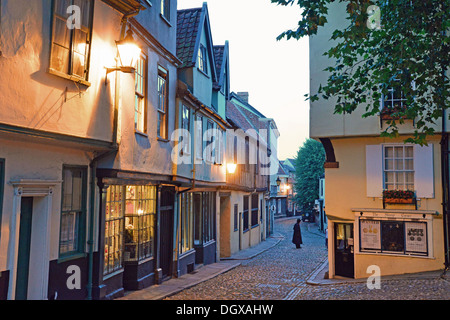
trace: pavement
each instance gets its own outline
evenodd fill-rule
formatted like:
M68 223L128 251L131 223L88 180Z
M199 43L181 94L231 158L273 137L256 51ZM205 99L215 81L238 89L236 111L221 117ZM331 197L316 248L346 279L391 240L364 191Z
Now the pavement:
M155 285L136 291L126 291L124 297L118 298L118 300L162 300L217 276L227 272L241 265L242 261L251 259L277 245L284 237L280 234L273 234L264 241L253 247L242 250L231 256L226 258L222 258L219 262L199 267L194 272L170 279L160 284ZM367 279L356 279L342 278L328 279L324 276L328 270L328 261L326 258L311 272L305 282L307 285L318 286L357 283L362 283L367 281ZM424 279L435 279L441 277L448 277L448 275L444 275L442 270L437 271L389 276L382 276L381 280ZM323 233L320 233L313 224L308 224L307 229L308 231L317 235L325 237Z

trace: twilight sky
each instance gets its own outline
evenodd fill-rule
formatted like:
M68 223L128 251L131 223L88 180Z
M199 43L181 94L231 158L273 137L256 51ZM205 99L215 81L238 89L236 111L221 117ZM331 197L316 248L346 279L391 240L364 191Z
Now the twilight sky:
M223 45L226 39L229 41L230 55L231 90L235 92L245 91L249 93L249 103L269 118L274 118L280 133L280 137L278 141L278 158L282 160L296 156L298 149L309 136L309 102L305 101L304 94L309 93L309 52L308 39L276 41L276 37L285 30L295 28L299 19L300 11L299 6L278 6L267 0L178 0L178 9L202 7L203 2L207 2L211 24L213 41L214 45Z

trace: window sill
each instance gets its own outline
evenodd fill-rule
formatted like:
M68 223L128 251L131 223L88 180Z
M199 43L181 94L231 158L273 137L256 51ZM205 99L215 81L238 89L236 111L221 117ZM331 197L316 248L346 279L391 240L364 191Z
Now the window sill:
M136 130L135 128L135 135L136 135L148 138L148 134L145 133L139 130Z
M172 27L172 24L170 22L165 16L160 13L160 18L170 27Z
M164 143L170 142L170 140L165 138L157 137L157 140L161 142L166 142Z
M50 67L47 71L48 73L74 82L77 83L84 85L87 87L91 87L91 83L87 81L76 76L67 75L67 74L60 72L51 68Z
M73 254L61 257L57 260L57 263L62 263L73 260L79 259L81 258L85 258L87 256L86 253L75 253Z
M435 257L424 254L423 255L411 253L407 254L393 253L395 252L390 253L386 252L376 251L372 252L368 251L358 251L360 252L355 252L355 254L366 255L378 255L395 257L414 258L430 259L434 260L436 259Z
M199 68L197 66L197 70L202 74L209 79L210 79L210 76L205 72Z
M115 271L109 274L103 276L103 280L106 280L115 276L124 272L124 268L122 266L122 268Z

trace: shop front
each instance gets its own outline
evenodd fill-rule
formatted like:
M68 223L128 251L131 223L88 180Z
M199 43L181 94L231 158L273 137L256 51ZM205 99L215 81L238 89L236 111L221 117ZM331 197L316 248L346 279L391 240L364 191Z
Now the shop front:
M175 186L164 186L150 180L134 180L102 177L98 183L102 192L99 246L105 248L99 251L98 263L99 271L97 287L100 292L97 298L102 299L110 299L123 296L125 290L138 290L159 283L172 275L174 222L175 200Z

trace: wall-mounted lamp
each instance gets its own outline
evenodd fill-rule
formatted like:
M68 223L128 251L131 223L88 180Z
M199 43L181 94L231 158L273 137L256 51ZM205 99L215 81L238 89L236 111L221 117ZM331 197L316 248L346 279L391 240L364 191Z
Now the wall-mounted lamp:
M132 73L135 71L136 65L141 53L141 49L136 43L133 37L133 33L131 29L128 29L126 37L116 42L118 57L119 66L116 67L106 68L106 75L114 71L120 71L126 73ZM105 79L105 83L106 85L107 75Z
M235 173L237 166L235 163L228 163L227 165L227 169L228 173L233 174Z
M279 177L276 179L276 183L278 187L281 185L281 181Z

